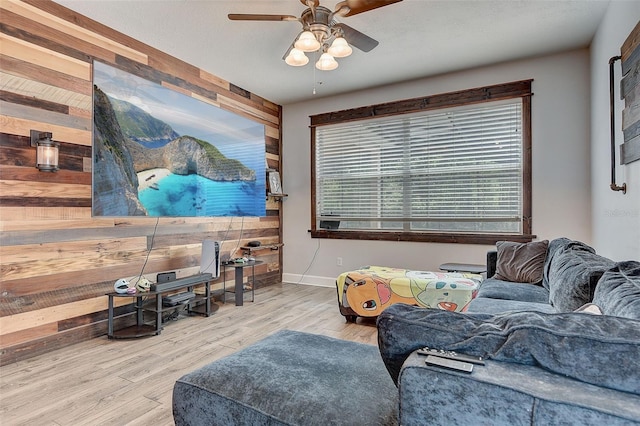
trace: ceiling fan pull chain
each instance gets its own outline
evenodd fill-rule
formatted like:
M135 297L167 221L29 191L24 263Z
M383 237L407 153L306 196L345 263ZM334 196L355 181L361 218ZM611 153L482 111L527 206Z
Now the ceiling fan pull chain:
M313 90L312 94L315 95L316 95L316 68L314 65L313 70ZM317 55L315 55L314 61L317 60Z

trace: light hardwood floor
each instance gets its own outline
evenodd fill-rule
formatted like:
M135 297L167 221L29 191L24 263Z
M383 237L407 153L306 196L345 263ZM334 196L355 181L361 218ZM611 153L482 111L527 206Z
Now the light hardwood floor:
M195 316L168 322L160 335L130 340L108 340L106 336L81 343L24 361L0 367L0 422L3 426L16 425L173 425L171 404L173 384L180 376L249 345L281 329L292 329L375 345L378 338L374 320L359 320L357 324L347 323L339 313L335 288L329 288L290 284L281 284L256 290L256 300L237 307L229 301L209 318Z

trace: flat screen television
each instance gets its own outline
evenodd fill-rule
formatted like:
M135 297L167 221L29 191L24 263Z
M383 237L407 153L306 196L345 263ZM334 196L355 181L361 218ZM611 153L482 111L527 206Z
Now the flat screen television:
M213 105L202 96L193 97L108 65L94 61L93 72L94 91L93 190L92 214L98 216L265 216L266 175L265 170L265 130L264 125Z

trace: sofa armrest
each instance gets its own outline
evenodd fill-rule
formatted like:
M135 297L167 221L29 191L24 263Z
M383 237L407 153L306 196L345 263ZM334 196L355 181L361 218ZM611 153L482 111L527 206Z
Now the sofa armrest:
M414 352L403 365L399 380L399 423L406 426L433 424L570 424L583 423L604 424L608 426L633 424L640 421L640 396L589 384L547 371L541 367L488 360L484 366L476 365L472 374L459 373L425 365L424 358Z
M492 250L487 252L486 261L486 278L490 278L494 275L496 271L497 259L497 250Z

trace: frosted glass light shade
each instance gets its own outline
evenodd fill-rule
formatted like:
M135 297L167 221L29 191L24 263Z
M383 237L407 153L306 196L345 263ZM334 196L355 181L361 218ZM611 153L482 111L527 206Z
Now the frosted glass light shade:
M338 63L334 58L334 57L327 53L323 53L319 59L316 63L316 68L320 70L327 71L336 69L338 67Z
M59 170L58 159L59 161L59 143L52 140L52 132L42 132L32 129L30 132L30 144L32 147L36 147L36 167L41 171L54 172Z
M295 48L296 48L304 52L310 52L317 51L321 46L320 42L316 38L314 34L309 31L303 31L300 35L294 44Z
M331 55L334 57L341 58L346 57L352 54L352 49L347 42L343 37L337 37L333 42L327 51Z
M58 148L59 144L49 141L43 143L39 141L37 148L37 163L36 167L42 171L58 171Z
M292 48L285 60L286 63L291 66L304 66L309 62L309 58L304 54L304 52L296 48Z

